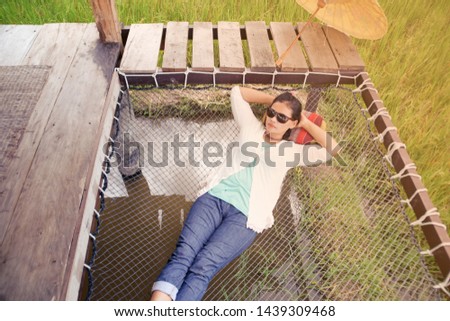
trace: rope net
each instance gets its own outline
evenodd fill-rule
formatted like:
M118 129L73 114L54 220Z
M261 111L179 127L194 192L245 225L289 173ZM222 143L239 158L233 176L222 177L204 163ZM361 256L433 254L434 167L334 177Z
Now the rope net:
M436 268L420 254L420 242L416 238L415 227L410 226L409 214L400 200L401 194L383 157L384 152L362 107L359 95L346 88L345 87L306 88L302 101L308 93L307 110L316 107L327 123L327 129L343 147L339 158L330 163L314 167L293 168L286 177L280 198L274 211L275 226L258 235L255 244L213 278L204 300L441 300L443 294L432 286L436 283L429 271ZM89 267L89 285L84 297L93 300L149 300L152 285L173 251L183 223L196 196L209 174L226 159L226 150L235 139L237 127L233 121L229 101L229 88L177 87L132 87L123 94L117 109L111 142L105 149L110 156L101 191L101 199L92 257ZM294 87L263 89L275 95ZM262 118L264 106L252 106L256 115Z

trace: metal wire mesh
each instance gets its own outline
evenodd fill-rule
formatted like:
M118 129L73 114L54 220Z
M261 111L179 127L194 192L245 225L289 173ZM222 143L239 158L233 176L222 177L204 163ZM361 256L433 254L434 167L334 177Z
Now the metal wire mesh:
M307 106L316 106L327 122L327 129L344 147L338 160L314 168L296 168L290 171L285 180L280 198L274 211L275 226L259 235L253 245L242 255L221 271L212 281L204 299L209 300L437 300L441 298L439 291L432 288L434 282L420 253L418 243L399 199L399 192L390 179L379 143L374 141L371 127L352 92L344 88L330 87L326 88L307 88L305 93L311 93ZM210 173L225 159L227 149L235 139L237 128L232 118L229 102L229 88L151 88L137 87L124 94L120 107L120 119L112 164L101 223L96 241L97 253L92 269L92 300L149 300L151 285L162 269L174 248L184 220L197 193ZM262 106L253 106L255 114L261 117L263 112ZM265 89L275 94L292 88Z

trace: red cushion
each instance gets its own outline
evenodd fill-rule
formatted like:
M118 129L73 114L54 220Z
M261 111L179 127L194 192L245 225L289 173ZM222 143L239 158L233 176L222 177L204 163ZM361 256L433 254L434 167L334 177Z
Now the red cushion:
M293 141L298 144L307 144L313 141L314 140L313 138L305 129L301 128L294 128L291 132L291 134L289 140ZM319 114L315 113L310 113L308 117L308 119L320 127L322 125L323 119Z

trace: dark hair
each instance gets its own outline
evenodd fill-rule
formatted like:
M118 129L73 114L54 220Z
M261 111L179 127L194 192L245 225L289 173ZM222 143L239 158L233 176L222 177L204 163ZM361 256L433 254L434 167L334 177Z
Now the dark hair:
M283 103L289 106L292 112L292 114L291 118L298 121L300 120L302 109L302 105L300 101L294 96L289 92L284 92L276 97L273 101L271 105L271 107L274 103L278 102ZM289 139L291 133L291 129L288 129L283 136L282 139L286 140L290 140Z

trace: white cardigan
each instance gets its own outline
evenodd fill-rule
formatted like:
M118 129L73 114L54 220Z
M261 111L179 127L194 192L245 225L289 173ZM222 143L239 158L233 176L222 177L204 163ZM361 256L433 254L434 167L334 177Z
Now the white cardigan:
M253 179L250 194L247 227L259 233L272 226L274 222L273 211L280 194L284 177L289 169L296 166L316 166L330 159L331 155L323 148L317 145L299 145L292 142L282 141L275 144L264 143L264 126L255 116L250 106L242 97L239 87L234 87L231 91L231 105L233 116L239 127L239 133L236 146L231 149L232 155L228 155L222 164L208 179L206 186L200 191L199 195L208 191L222 180L236 173L244 168L245 164L249 164L256 160L253 170Z

